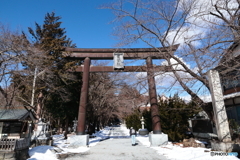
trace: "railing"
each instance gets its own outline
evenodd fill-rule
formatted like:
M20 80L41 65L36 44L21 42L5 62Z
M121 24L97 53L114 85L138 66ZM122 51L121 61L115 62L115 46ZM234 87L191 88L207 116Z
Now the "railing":
M0 139L0 151L13 151L15 148L16 143L17 139L11 139L4 138Z
M14 139L13 139L4 138L0 139L0 151L6 151L21 150L29 147L30 142L30 138L26 138Z

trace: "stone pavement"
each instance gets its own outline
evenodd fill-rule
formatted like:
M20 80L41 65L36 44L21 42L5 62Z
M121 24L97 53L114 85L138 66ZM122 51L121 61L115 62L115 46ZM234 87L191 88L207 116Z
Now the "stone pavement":
M119 128L120 127L113 127L113 130L111 130L111 135L114 135L109 137L110 138L100 142L95 146L91 147L89 151L83 153L75 154L74 156L66 158L66 160L79 160L83 159L94 160L167 160L167 158L161 155L157 154L158 153L154 150L150 148L143 146L140 142L136 141L137 145L136 146L132 146L130 137L123 134Z

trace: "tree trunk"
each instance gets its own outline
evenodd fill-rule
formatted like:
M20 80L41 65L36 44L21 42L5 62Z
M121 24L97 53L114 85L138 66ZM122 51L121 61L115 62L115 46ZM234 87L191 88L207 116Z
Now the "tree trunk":
M36 109L36 121L34 129L36 132L37 128L37 124L40 118L41 118L42 104L43 98L43 94L41 90L38 96L37 104Z
M69 125L69 118L66 118L65 123L65 131L64 134L66 140L67 138L67 134L69 133L68 129Z
M100 131L100 120L98 118L97 123L97 131Z

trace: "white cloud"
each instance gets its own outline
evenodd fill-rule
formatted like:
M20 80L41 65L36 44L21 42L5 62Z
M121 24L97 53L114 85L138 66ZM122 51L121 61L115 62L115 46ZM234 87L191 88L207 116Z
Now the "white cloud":
M205 35L202 28L190 26L186 26L184 27L175 29L175 30L170 31L167 37L167 39L170 43L174 42L174 44L184 44L185 42L189 42L195 40L193 39L198 39L199 37L203 37ZM200 42L196 41L193 42L195 43L191 43L195 46L199 46L200 44Z
M155 75L155 81L157 86L165 86L163 87L167 88L171 86L175 86L179 87L180 86L178 82L177 83L176 78L172 72L156 72ZM177 71L179 75L182 79L187 79L185 80L192 78L192 76L188 73L184 72L183 66L177 63L176 60L172 59L170 59L171 64L174 65L175 65L174 68L176 70L183 70L183 71ZM141 72L136 74L136 77L138 81L142 81L145 80L146 82L147 73L145 72ZM168 66L168 62L165 60L159 65L162 66ZM178 57L188 68L191 68L183 59ZM195 70L197 69L193 68L191 69L197 71Z
M226 6L226 0L181 0L180 3L179 12L185 12L183 11L190 8L189 13L187 17L186 18L186 22L189 24L177 29L171 30L167 37L167 39L170 43L179 44L183 44L187 42L193 41L192 45L197 46L201 45L201 44L197 39L205 36L205 33L212 27L210 26L216 25L222 23L222 20L221 20L210 14L210 12L214 13L218 13L217 12L214 7L214 5L215 5L219 6L220 10L223 14L225 17L229 18L231 13L235 11L235 10L238 6L238 2L235 0L230 0ZM229 8L229 12L225 11L226 7Z

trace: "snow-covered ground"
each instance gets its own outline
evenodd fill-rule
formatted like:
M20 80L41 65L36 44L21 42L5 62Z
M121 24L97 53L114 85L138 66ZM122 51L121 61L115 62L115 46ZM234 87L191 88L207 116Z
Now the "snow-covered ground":
M174 145L170 142L167 144L160 147L151 147L148 138L148 136L137 136L137 140L144 145L144 146L149 147L157 151L158 154L161 154L171 160L236 160L239 158L232 156L211 156L210 153L210 149L202 148L196 148L188 147L184 148L178 145ZM110 127L106 127L106 128L102 130L95 134L96 138L90 138L90 142L89 147L81 147L74 149L70 149L69 150L68 145L64 139L63 135L57 135L53 137L54 141L54 145L58 147L50 146L41 146L35 147L29 150L29 152L30 158L27 160L57 160L57 153L52 152L52 150L60 150L61 154L66 153L79 153L88 151L93 146L97 145L97 144L100 140L104 139L109 136L110 131ZM122 125L121 130L127 135L129 135L129 131L126 127Z

